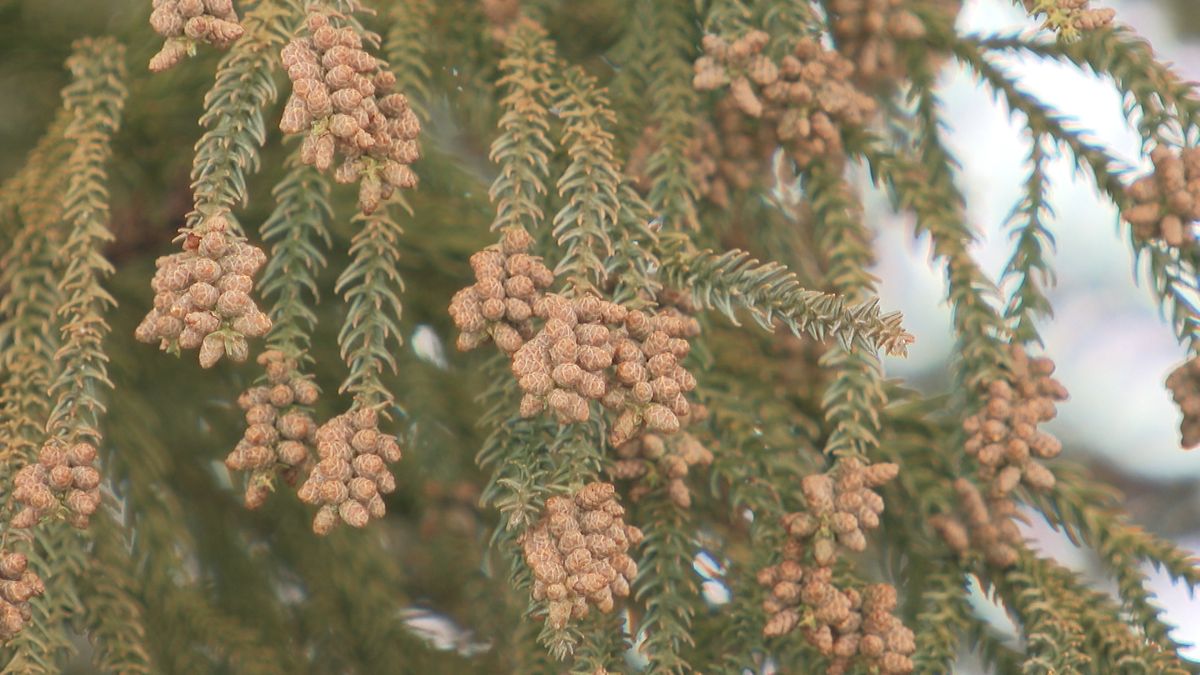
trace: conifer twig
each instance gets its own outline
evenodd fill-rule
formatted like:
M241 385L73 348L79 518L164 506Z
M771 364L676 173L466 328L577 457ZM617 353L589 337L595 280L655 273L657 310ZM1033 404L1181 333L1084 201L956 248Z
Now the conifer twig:
M267 337L268 347L282 350L291 357L311 358L307 354L317 319L313 306L319 301L317 275L327 262L321 249L330 247L331 241L327 226L332 218L332 209L329 203L329 183L314 167L303 164L294 153L289 160L290 170L273 191L277 205L260 230L264 242L271 245L271 256L258 283L263 299L274 300L269 313L273 326Z
M736 324L737 311L744 308L763 330L772 331L777 320L798 336L805 333L818 340L834 338L850 349L884 350L892 354L904 354L912 338L902 327L899 313L882 314L875 299L852 305L847 299L834 294L804 289L794 273L774 262L761 263L745 251L733 250L719 254L709 250L698 252L677 247L662 253L662 276L673 287L691 289L696 301L704 307L717 309Z
M259 3L246 14L243 21L245 34L220 61L213 88L206 94L200 124L207 129L198 142L191 176L195 207L188 215L186 229L195 229L208 216L227 212L247 201L247 176L259 168L258 148L266 142L266 126L262 113L279 95L272 75L279 62L279 50L287 41L303 17L303 11L296 2L281 3L268 1ZM226 216L233 234L241 234L241 229L235 219Z
M116 304L101 282L114 271L104 256L104 246L114 238L108 229L108 191L105 183L107 163L111 155L111 139L118 129L126 91L124 85L124 48L110 39L80 42L68 64L76 80L63 91L65 105L75 116L64 135L74 148L66 166L72 176L63 200L67 237L58 254L62 275L58 289L64 301L57 311L61 321L62 345L54 357L59 364L58 374L48 393L58 399L47 424L50 436L67 435L71 442L84 441L97 445L100 439L99 422L104 410L103 395L114 387L108 377L103 342L110 329L103 315Z
M530 22L520 22L505 43L505 56L499 63L502 75L496 85L506 92L500 103L504 111L499 122L500 132L492 144L489 159L500 166L500 171L490 188L489 195L496 207L496 216L491 225L493 230L519 225L534 233L544 214L542 205L547 189L550 157L555 147L547 136L549 128L548 111L543 101L548 98L548 80L555 57L553 46L539 26Z
M380 409L392 406L394 396L381 379L387 371L395 372L398 364L391 348L402 345L403 335L399 326L402 309L400 295L405 288L398 269L400 227L390 215L391 203L369 215L357 214L354 220L362 226L352 240L350 248L351 261L338 278L335 292L343 295L348 305L347 314L338 335L340 352L350 371L339 389L339 393L349 392L355 396L356 405ZM411 209L400 194L394 199L411 215Z

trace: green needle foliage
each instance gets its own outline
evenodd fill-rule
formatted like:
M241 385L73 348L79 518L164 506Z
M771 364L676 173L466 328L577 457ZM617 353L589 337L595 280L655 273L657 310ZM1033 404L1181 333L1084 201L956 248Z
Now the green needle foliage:
M1040 339L1052 317L1057 218L1048 166L1061 153L1122 213L1121 229L1189 360L1167 383L1184 411L1183 443L1200 440L1200 243L1200 96L1112 13L1075 0L1025 0L1030 28L1019 32L957 33L958 0L233 0L20 0L0 5L0 55L38 54L19 75L33 108L61 89L61 105L25 115L42 126L9 134L0 184L0 673L949 673L970 652L995 673L1197 673L1149 585L1148 567L1193 590L1200 582L1195 555L1133 521L1116 489L1057 457L1063 445L1042 428L1066 394ZM1006 225L1012 249L997 279L973 257L977 230L948 144L939 73L961 66L1026 129L1027 173ZM899 313L880 307L874 236L863 193L873 186L932 243L932 267L943 276L956 342L950 392L920 393L888 378L884 356L903 357L915 337ZM1146 179L1003 66L1016 53L1106 77L1156 167ZM1033 548L1016 523L1037 518L1096 555L1112 593ZM135 341L135 325L154 306L154 337L242 349L208 370ZM163 43L150 25L191 57L154 76L143 65ZM1002 627L978 608L986 597L1013 620Z

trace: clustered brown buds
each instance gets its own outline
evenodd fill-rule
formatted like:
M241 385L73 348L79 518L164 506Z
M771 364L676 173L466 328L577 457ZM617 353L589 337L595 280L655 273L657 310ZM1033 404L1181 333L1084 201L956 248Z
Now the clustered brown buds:
M1115 17L1115 10L1108 8L1089 8L1090 0L1022 0L1027 11L1042 13L1048 15L1047 26L1056 30L1070 28L1079 31L1095 30L1109 25Z
M898 473L898 466L893 463L879 463L866 465L854 458L840 459L832 474L811 474L802 479L801 488L808 510L785 515L783 523L794 545L810 545L814 561L820 566L832 565L837 556L835 542L852 551L860 552L866 549L865 532L878 527L884 506L882 497L872 489L891 481Z
M419 179L409 166L421 156L417 139L421 125L404 94L393 92L397 79L381 61L364 50L362 36L351 26L335 28L326 14L314 11L307 18L308 36L295 38L284 47L281 54L283 64L294 87L284 111L280 129L287 134L307 133L301 148L301 160L323 171L332 165L336 154L343 158L334 175L339 183L360 181L359 206L364 213L371 213L397 189L414 188Z
M473 254L470 263L475 275L476 283L461 290L453 297L449 310L450 316L461 331L457 342L459 350L468 351L491 340L506 354L514 354L534 335L533 308L554 280L554 274L540 258L526 253L534 243L528 232L520 227L505 230L500 243Z
M1130 223L1135 237L1142 240L1161 239L1171 246L1179 246L1194 239L1192 224L1200 218L1200 147L1187 148L1177 154L1161 144L1150 154L1155 168L1153 173L1138 180L1129 187L1128 193L1134 204L1122 212L1122 217Z
M759 571L758 582L771 591L764 603L771 615L763 632L770 637L786 635L799 625L807 641L829 660L827 675L840 675L849 671L855 660L861 660L874 672L889 674L911 673L915 667L910 657L915 650L914 634L893 614L897 604L896 589L889 584L868 585L861 593L853 588L839 588L834 579L832 567L810 567L791 559Z
M245 337L262 337L268 333L272 325L270 318L258 309L250 294L253 288L253 277L267 260L262 250L233 235L224 214L208 217L197 230L186 235L183 252L159 258L156 262L157 269L151 283L154 293L154 306L134 332L137 340L148 343L159 342L162 349L199 349L199 363L204 368L213 367L224 355L236 362L244 362L250 349Z
M30 598L42 595L45 589L42 581L34 571L28 568L28 562L25 554L17 553L0 552L0 642L5 642L12 639L31 621L32 615L29 603Z
M961 519L947 514L938 514L931 518L931 523L952 550L964 555L972 548L980 551L989 563L999 567L1008 567L1015 563L1021 536L1015 521L1020 515L1011 493L1022 482L1036 490L1049 490L1056 482L1053 473L1037 460L1055 458L1063 449L1058 439L1037 427L1057 416L1056 402L1067 399L1066 388L1052 376L1054 365L1049 358L1030 358L1020 345L1010 345L1011 369L1005 378L986 383L984 405L980 411L964 420L963 427L969 436L963 449L979 461L978 476L986 486L986 495L968 478L959 478L954 485L959 500Z
M1067 399L1067 391L1059 381L1053 378L1054 364L1049 358L1029 358L1021 346L1013 345L1010 350L1012 369L1007 379L993 381L987 384L985 403L980 411L964 420L963 429L970 435L963 449L980 462L980 478L990 485L990 497L1005 497L1021 482L1040 490L1050 489L1056 483L1053 474L1037 460L1054 458L1062 451L1062 444L1053 435L1038 429L1038 425L1052 420L1057 415L1056 402Z
M1167 387L1172 391L1173 397L1183 414L1181 425L1181 442L1184 448L1191 448L1200 444L1200 357L1193 357L1173 371L1166 380Z
M587 616L590 604L606 614L614 609L614 598L629 596L631 582L637 574L637 565L627 553L630 546L638 544L643 537L640 530L623 522L624 510L617 501L613 484L596 482L586 485L571 497L555 496L546 500L544 517L521 537L525 560L534 575L533 598L548 602L548 623L555 629L563 629L570 620Z
M984 497L972 481L961 476L953 483L958 500L957 512L961 515L962 520L947 514L938 514L930 517L930 523L951 549L960 555L965 555L973 548L981 552L988 563L1001 568L1006 568L1016 563L1018 554L1016 547L1022 539L1016 520L1021 518L1016 502L1010 497Z
M747 190L766 175L763 168L777 144L772 125L755 123L740 112L730 98L723 98L714 105L713 124L704 119L697 119L685 151L688 161L688 175L699 196L721 209L729 208L731 192ZM635 186L643 194L647 194L651 186L648 164L651 156L658 146L657 127L651 126L645 129L636 146L631 150L626 171L635 179Z
M150 16L150 24L155 32L167 39L163 47L150 61L149 68L152 72L161 72L174 66L194 50L194 42L201 42L225 48L245 34L231 0L153 0L153 10Z
M313 531L320 535L328 534L340 520L354 527L364 527L371 518L382 518L387 513L382 495L395 491L395 479L386 465L401 459L401 449L395 437L378 432L378 414L373 408L359 408L331 419L316 431L317 453L320 459L297 494L302 502L321 506L313 520Z
M852 85L855 65L836 52L826 49L814 38L806 38L797 42L794 52L776 64L762 52L769 38L763 31L751 31L732 43L716 35L706 35L702 43L706 54L695 63L694 86L700 90L715 90L728 86L730 98L745 115L766 120L773 125L775 134L793 159L803 169L815 159L824 158L840 163L843 158L842 130L865 126L876 109L875 100Z
M22 506L12 517L10 526L20 529L32 527L61 505L66 507L66 521L78 528L87 528L90 516L98 509L101 501L100 488L101 476L95 465L97 450L91 443L81 442L70 444L60 438L51 438L40 449L37 462L27 465L17 472L13 480L14 488L13 499Z
M838 50L854 63L856 80L865 86L894 81L905 76L906 68L898 53L898 43L919 40L926 35L926 28L920 18L906 7L907 3L902 0L833 0L828 4L831 21L831 30Z
M769 617L763 633L768 636L782 636L800 625L807 640L830 660L827 674L844 674L858 657L880 673L909 673L914 668L910 656L916 650L912 632L892 615L896 602L895 589L886 583L868 586L862 594L852 588L842 588L834 581L833 566L838 554L837 544L856 552L866 548L865 532L877 527L884 506L881 496L873 490L896 477L899 466L888 462L866 465L854 458L842 458L831 473L807 475L800 483L808 510L785 515L782 522L789 536L783 550L783 561L760 570L757 582L769 591L762 604Z
M691 408L685 395L696 387L696 380L679 363L691 351L687 339L699 333L699 322L672 308L649 314L587 294L572 298L544 291L554 282L553 273L536 257L526 254L534 240L522 227L506 229L499 246L488 247L471 258L477 282L455 294L448 311L461 331L458 341L459 350L470 350L490 339L512 358L511 367L524 393L519 410L527 418L549 409L563 425L590 420L590 401L597 401L609 409L621 411L610 432L610 443L620 446L643 429L664 433L675 433ZM534 318L544 323L534 334Z
M677 507L687 509L691 504L691 494L685 480L692 466L706 466L712 463L714 456L694 435L685 431L667 437L652 433L643 433L616 448L617 459L610 472L613 478L621 480L633 480L638 482L630 491L630 498L635 502L651 490L652 485L664 483L668 496ZM707 410L703 405L693 404L690 413L681 421L684 425L707 418Z
M277 471L282 470L284 478L290 485L295 483L303 466L310 457L310 447L314 444L317 426L308 409L318 401L319 391L313 381L299 372L296 360L277 350L267 350L256 361L266 369L267 384L250 388L239 397L238 404L245 413L247 428L235 448L226 458L225 465L231 471L250 471L251 475L245 493L245 505L252 509L262 506L272 490L272 481Z

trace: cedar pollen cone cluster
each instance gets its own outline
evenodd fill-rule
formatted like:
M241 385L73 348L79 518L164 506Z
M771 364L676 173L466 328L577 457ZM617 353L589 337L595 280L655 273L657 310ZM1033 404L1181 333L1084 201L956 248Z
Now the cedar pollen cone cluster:
M715 456L693 434L682 430L676 434L666 436L645 432L615 448L617 459L609 473L614 479L635 481L635 485L630 491L630 498L635 502L651 491L653 485L665 483L666 494L677 507L685 509L690 507L692 500L690 491L685 480L693 466L710 466ZM692 404L690 413L680 420L683 426L702 420L709 414L703 405Z
M1175 369L1167 378L1166 383L1183 415L1181 426L1181 443L1186 449L1200 445L1200 357L1194 357Z
M892 613L896 606L896 590L888 584L871 585L860 591L836 580L833 566L838 556L838 545L852 551L866 550L865 532L877 527L884 505L881 497L874 489L894 479L899 466L889 463L865 465L855 458L841 458L831 474L811 474L800 482L808 510L789 514L782 519L789 536L783 551L783 561L759 571L758 582L768 593L763 605L769 617L763 633L768 636L782 636L799 627L808 642L829 659L828 674L846 673L857 660L880 673L910 673L914 667L910 657L915 650L914 634Z
M231 0L153 0L153 10L150 16L150 24L154 31L166 39L162 49L152 57L148 68L153 72L160 72L172 68L194 51L194 43L201 42L224 48L230 45L245 34Z
M42 595L45 590L43 582L33 570L28 569L28 562L26 556L20 553L0 553L0 642L5 642L16 636L33 618L29 601L32 597Z
M10 526L20 529L32 527L61 505L67 509L66 520L76 528L87 528L90 517L100 505L100 474L95 465L98 450L91 443L81 442L70 444L59 438L52 438L43 445L38 454L38 461L25 466L14 477L13 499L22 507L11 517Z
M328 534L340 521L357 528L364 527L371 518L383 518L387 511L382 495L393 492L396 486L395 479L386 465L401 460L401 450L396 438L378 431L378 414L373 408L359 408L333 418L316 431L317 453L320 459L298 492L300 501L321 506L313 520L313 531L320 535Z
M624 307L589 294L569 298L546 290L555 280L540 258L525 254L534 241L524 229L518 227L505 230L499 246L490 247L471 257L477 282L455 294L448 311L459 329L458 349L470 350L491 339L511 358L511 369L524 393L520 408L521 416L532 417L548 409L562 425L590 420L590 400L618 413L608 439L614 446L621 445L642 430L673 434L691 409L685 395L697 386L694 377L679 363L691 350L687 339L699 334L699 322L669 308L652 314ZM543 323L535 332L534 319Z
M1103 28L1111 24L1115 16L1115 10L1108 8L1090 8L1090 0L1022 0L1026 10L1032 13L1044 14L1046 27L1059 31L1066 29L1073 31L1088 31Z
M1129 187L1128 192L1133 204L1122 212L1122 217L1131 224L1134 236L1141 240L1161 239L1171 246L1178 247L1195 240L1191 225L1200 218L1200 148L1187 148L1176 154L1164 146L1159 146L1150 154L1155 168L1153 173L1138 180Z
M1058 439L1037 427L1057 416L1056 402L1066 400L1068 394L1064 386L1052 376L1055 364L1048 358L1030 358L1021 346L1013 344L1010 348L1011 370L1006 378L994 380L985 385L984 407L963 421L964 430L970 435L963 449L979 462L978 476L987 487L986 495L982 495L969 480L959 479L955 486L964 507L966 526L946 515L935 516L932 522L953 549L964 553L970 540L982 551L989 562L1001 567L1013 564L1017 558L1013 545L1021 540L1013 518L1018 512L1010 494L1021 482L1036 490L1050 490L1056 482L1053 473L1037 460L1055 458L1063 448Z
M418 180L410 165L421 156L418 141L420 123L404 94L393 91L396 81L395 75L386 69L384 63L364 50L362 36L351 26L334 27L328 15L314 11L307 16L307 37L296 37L283 48L281 57L294 88L285 108L280 128L285 134L306 134L301 149L301 160L324 172L332 165L337 154L343 159L333 175L339 183L359 182L359 207L365 213L371 213L396 190L416 187Z
M898 43L919 40L926 35L926 28L917 15L904 6L912 3L901 0L832 0L829 4L831 31L839 51L854 64L854 76L864 87L900 79L906 75L906 67L900 57Z
M148 343L159 342L162 349L199 349L199 363L204 368L213 367L224 355L236 362L243 362L250 352L246 337L262 337L271 329L271 319L258 309L250 294L254 286L253 277L267 260L262 250L234 235L225 216L217 215L205 219L195 231L186 235L182 252L159 258L156 262L157 269L151 283L154 294L154 306L134 332L137 340Z
M521 537L525 560L534 575L533 598L548 602L548 623L557 630L565 627L570 620L586 617L590 604L606 614L614 609L614 598L629 596L631 583L637 573L637 565L627 553L629 547L642 541L642 532L638 529L623 522L624 510L617 501L613 484L596 482L586 485L572 496L555 496L546 500L544 517Z
M461 331L457 343L459 349L465 351L473 349L491 340L509 356L517 351L534 335L533 308L544 296L544 292L554 281L554 274L539 257L527 254L534 241L524 229L505 230L500 242L472 255L470 261L477 282L455 293L449 309L450 316Z
M716 35L706 35L702 43L705 53L695 64L694 88L705 91L728 88L728 96L746 116L762 119L773 126L775 135L801 170L817 159L840 163L844 162L842 131L864 127L876 111L876 101L851 83L855 72L854 64L836 52L825 49L815 38L805 38L798 41L792 54L785 56L778 65L763 52L770 38L764 31L751 31L731 43Z
M247 428L235 448L226 458L225 465L232 471L250 471L251 475L245 494L245 505L252 509L263 505L272 490L272 480L280 468L287 483L293 484L297 481L299 472L310 456L309 448L315 444L317 426L310 413L310 407L318 401L319 388L308 378L299 373L296 360L277 350L269 350L262 353L256 361L266 369L266 383L249 389L238 398L238 405L244 411Z
M731 193L746 190L766 176L764 168L778 143L770 124L757 124L740 111L731 98L723 98L714 105L713 120L696 119L690 140L685 149L688 175L699 196L721 209L729 208ZM651 180L648 170L651 156L660 146L657 126L647 126L630 153L626 171L635 179L635 186L644 196L650 192Z

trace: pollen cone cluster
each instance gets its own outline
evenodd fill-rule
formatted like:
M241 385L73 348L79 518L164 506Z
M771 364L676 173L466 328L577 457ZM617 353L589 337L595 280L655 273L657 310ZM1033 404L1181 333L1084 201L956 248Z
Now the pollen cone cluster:
M847 458L840 460L833 474L812 474L801 480L801 490L807 506L807 511L791 513L784 517L784 525L792 541L811 548L813 559L820 566L832 565L837 556L835 542L852 551L860 552L866 549L865 532L878 527L884 506L882 497L873 490L893 479L898 473L898 465L891 463L863 464L857 459Z
M248 471L250 475L245 494L245 505L252 509L261 506L270 494L275 473L281 469L288 484L294 484L310 455L309 448L314 444L317 426L308 409L318 401L319 390L311 380L300 374L296 361L277 350L267 350L256 359L266 370L267 384L250 388L239 397L238 404L245 413L247 428L242 438L224 462L229 471Z
M92 444L85 442L70 444L59 438L52 438L43 445L39 452L37 462L27 465L17 472L13 479L14 491L12 497L20 506L10 521L11 527L20 529L34 526L62 505L66 510L66 521L78 528L87 528L90 517L100 505L100 474L95 466L98 451Z
M617 325L629 314L624 307L589 295L570 299L553 293L539 299L534 308L536 316L545 320L544 327L513 355L512 370L524 392L520 410L523 416L530 417L548 408L562 424L587 421L590 417L589 402L602 400L608 391L605 372L613 363L613 336L608 325Z
M761 118L772 125L775 135L800 167L804 168L815 159L823 158L841 162L843 153L841 131L864 126L876 110L875 101L852 84L855 68L852 63L836 52L825 49L816 39L806 38L797 42L794 52L776 64L763 52L769 38L763 31L751 31L732 43L714 35L706 35L702 43L706 54L696 61L693 85L700 90L716 90L728 87L728 95L740 111L751 118Z
M827 675L839 675L849 672L856 662L862 662L872 672L891 674L911 673L915 667L910 657L915 651L915 636L893 613L897 604L896 591L890 584L868 585L861 593L853 588L839 588L831 567L811 567L790 559L759 572L757 581L770 592L764 604L771 616L763 632L770 637L784 636L799 626L806 640L828 660Z
M1192 228L1193 223L1200 218L1200 148L1188 148L1177 154L1160 145L1151 154L1155 169L1151 175L1141 178L1130 186L1128 193L1134 204L1122 212L1122 217L1130 223L1135 237L1142 240L1160 239L1172 246L1180 246L1195 239Z
M645 432L616 448L617 459L610 472L614 479L635 481L635 485L630 492L630 498L636 502L656 485L663 484L671 501L680 508L689 508L692 500L686 479L693 467L710 465L715 457L694 435L686 431L667 436ZM707 417L707 408L693 403L690 413L681 422L684 426Z
M925 36L927 30L919 17L906 7L913 3L902 0L833 0L828 4L831 28L838 50L855 65L855 80L867 87L905 77L907 69L898 52L900 43L919 40Z
M729 208L732 193L747 190L765 177L764 169L777 143L772 125L760 124L742 114L730 98L723 98L715 104L712 123L704 119L696 119L691 139L685 150L688 161L687 172L699 196L721 209ZM651 184L648 161L659 145L656 127L647 127L630 154L627 173L635 178L638 190L643 194L648 194Z
M301 150L301 160L323 171L331 167L337 154L343 159L335 172L335 180L342 183L360 182L359 207L365 213L371 213L397 189L414 188L418 177L409 166L420 157L418 138L420 123L404 94L393 92L397 80L383 63L364 50L362 36L351 26L335 28L326 14L311 11L307 20L308 36L295 38L282 49L281 58L294 88L285 108L280 128L286 134L306 133Z
M0 552L0 642L5 642L16 636L32 619L31 609L29 603L30 598L42 595L45 589L42 581L35 572L29 569L26 556L20 553Z
M340 521L355 527L364 527L371 518L382 518L387 513L382 495L395 491L395 479L386 465L401 459L401 450L395 437L378 432L378 414L371 408L361 408L333 418L316 431L318 462L297 494L302 502L321 506L313 520L313 531L320 535L328 534Z
M533 238L522 227L505 230L500 243L476 253L469 259L477 281L454 295L449 310L450 316L461 331L457 343L459 349L465 351L473 349L491 340L506 354L514 354L534 335L533 308L544 295L544 290L554 282L554 275L541 258L527 253L533 244Z
M631 583L637 573L637 565L627 553L629 547L642 541L641 531L624 523L624 510L617 501L613 484L596 482L586 485L572 497L556 496L547 500L543 518L521 537L524 557L534 576L533 596L535 600L546 601L549 609L547 621L556 630L564 628L570 620L585 617L591 605L605 613L613 611L615 598L629 596Z
M187 235L183 252L159 258L156 262L157 269L151 283L154 294L154 307L136 329L135 336L139 341L150 343L159 342L162 349L199 349L199 364L205 368L213 367L224 355L239 363L247 358L249 349L246 337L263 337L272 326L269 316L259 310L250 294L253 288L253 277L267 260L262 250L229 233L227 218L219 215L208 218L196 232Z
M854 552L866 549L865 532L878 526L884 500L873 490L896 477L898 465L885 463L866 465L854 458L842 458L831 473L807 475L800 484L808 510L786 515L782 521L788 534L781 563L760 570L757 581L768 591L763 606L769 617L763 633L768 636L782 636L800 626L807 641L829 659L828 674L845 674L858 659L880 673L909 673L913 668L910 656L915 650L913 633L891 614L895 607L895 590L886 583L868 587L862 594L835 581L832 567L838 555L837 543Z
M930 518L930 523L951 549L960 555L965 555L972 549L979 551L988 563L1000 568L1006 568L1016 563L1018 557L1016 546L1020 544L1022 539L1016 520L1021 518L1016 502L1010 497L985 497L970 479L959 477L953 485L958 499L956 511L957 515L939 514Z
M221 47L227 47L242 36L244 32L231 0L153 0L150 24L154 31L166 39L163 48L150 60L149 69L153 72L161 72L178 64L193 48L194 42L202 42Z
M1174 370L1166 380L1166 385L1170 390L1183 415L1181 426L1181 442L1184 448L1191 448L1200 445L1200 357L1194 357Z
M1090 0L1022 0L1027 11L1044 13L1047 17L1046 27L1059 31L1066 29L1081 31L1095 30L1109 25L1115 17L1115 10L1108 8L1090 8Z
M1055 364L1048 358L1029 358L1021 347L1013 345L1011 351L1013 369L1008 379L992 381L987 386L984 408L964 421L964 430L970 435L964 449L980 462L980 478L990 485L990 497L1005 497L1022 481L1031 488L1043 490L1053 487L1055 479L1052 473L1037 460L1054 458L1062 451L1062 444L1052 435L1038 429L1039 425L1053 419L1057 413L1055 402L1067 399L1066 388L1052 376Z

